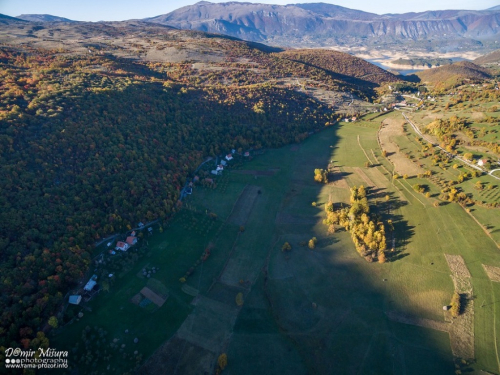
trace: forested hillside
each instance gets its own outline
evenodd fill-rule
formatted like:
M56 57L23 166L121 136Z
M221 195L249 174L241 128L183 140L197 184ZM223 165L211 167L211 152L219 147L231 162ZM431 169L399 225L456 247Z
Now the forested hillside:
M362 59L349 54L337 51L316 49L317 50L288 50L278 54L281 57L309 65L333 73L337 79L346 81L353 84L372 87L376 87L377 85L398 80L393 74Z
M109 235L125 231L141 221L168 220L178 209L180 192L187 178L205 158L222 154L233 148L244 150L278 146L303 140L309 133L336 122L336 116L331 107L308 95L298 83L316 86L333 93L349 92L360 98L374 97L377 84L399 79L365 62L339 52L316 52L307 57L267 46L226 37L138 22L102 23L50 23L42 25L14 22L0 27L0 158L2 171L0 205L1 329L2 342L22 342L27 348L40 330L47 330L46 319L55 314L65 295L88 272L93 244ZM354 62L348 69L346 62Z
M38 50L18 51L3 47L0 57L2 81L1 96L0 158L2 171L0 204L1 250L1 336L4 343L22 342L27 347L40 344L38 339L29 344L58 308L66 292L82 278L90 262L94 242L110 234L126 230L140 221L168 218L176 212L180 190L188 176L204 158L221 154L232 148L243 149L279 146L304 139L309 133L335 121L335 115L322 104L300 93L265 83L249 85L198 85L183 76L184 64L164 66L124 61L107 56L78 57Z

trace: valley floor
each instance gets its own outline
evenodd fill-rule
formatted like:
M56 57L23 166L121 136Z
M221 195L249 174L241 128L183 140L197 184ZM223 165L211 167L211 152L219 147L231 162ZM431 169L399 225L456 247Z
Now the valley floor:
M56 339L58 348L77 346L73 356L82 356L99 348L78 340L85 329L104 328L103 347L114 341L125 345L107 360L95 364L95 373L125 371L137 367L139 373L214 373L220 353L227 353L226 374L338 373L343 374L443 374L452 373L457 365L461 371L500 373L500 330L497 320L500 297L500 283L491 281L483 265L500 268L500 250L468 213L455 203L433 207L435 199L413 192L411 180L392 180L392 164L383 157L377 138L381 121L394 120L398 112L374 118L330 127L299 144L267 151L224 172L215 189L198 185L184 203L184 208L166 230L150 238L147 255L121 274L109 293L100 293L82 319L65 328ZM368 263L357 254L349 234L342 230L329 235L323 222L325 202L349 204L350 186L367 186L369 205L385 220L393 220L395 230L389 239L388 263ZM131 297L151 282L141 277L141 268L160 266L154 277L168 289L168 299L162 307L150 310L130 302ZM454 320L442 308L449 303L455 289L462 294L464 307L462 316ZM329 184L317 184L313 178L315 168L325 168L332 161L337 171ZM319 239L314 250L303 245L313 237ZM198 262L207 246L212 250L206 261ZM293 249L287 253L280 250L286 241ZM186 283L178 281L189 271ZM216 213L216 220L206 214Z

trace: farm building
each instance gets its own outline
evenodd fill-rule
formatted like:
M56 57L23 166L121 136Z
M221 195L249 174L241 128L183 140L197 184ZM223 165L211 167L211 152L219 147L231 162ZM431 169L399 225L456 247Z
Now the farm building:
M486 159L479 159L477 162L478 166L485 166L488 162L488 160Z
M137 237L133 236L128 236L126 239L126 243L130 246L132 246L136 244L137 242Z
M130 246L128 243L121 241L117 242L115 249L117 250L126 251L127 251Z
M90 291L94 288L97 283L97 275L93 275L91 278L84 287L85 292L86 291Z
M82 296L80 295L71 295L69 298L69 303L72 304L77 305L81 302Z

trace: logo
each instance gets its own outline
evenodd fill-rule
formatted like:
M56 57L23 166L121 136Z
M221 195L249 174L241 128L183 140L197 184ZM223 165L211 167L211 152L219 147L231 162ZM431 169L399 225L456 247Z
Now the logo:
M28 349L30 350L23 350L19 348L7 348L5 351L5 368L30 369L55 369L68 368L68 351L60 351L50 348L39 348L36 350Z

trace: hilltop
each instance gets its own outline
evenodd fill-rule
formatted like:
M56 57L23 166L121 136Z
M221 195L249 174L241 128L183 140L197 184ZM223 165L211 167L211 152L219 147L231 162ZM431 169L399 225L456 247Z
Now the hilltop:
M21 19L9 16L2 14L0 14L0 23L3 24L7 24L21 22L19 23L27 22Z
M500 50L497 50L482 56L474 60L475 63L479 65L499 65L500 63Z
M490 78L491 78L491 74L489 70L471 62L466 61L462 61L456 63L422 71L415 74L421 79L422 83L423 82L445 88L457 86L466 82L475 82Z
M239 71L247 71L245 82L252 83L280 79L287 79L291 76L307 78L327 84L330 89L356 92L362 97L372 97L374 93L373 89L382 83L401 79L363 60L342 52L309 51L307 58L302 52L289 51L285 53L276 53L285 50L253 42L244 41L233 37L190 30L181 30L168 26L140 21L91 23L85 22L29 24L30 25L0 27L0 41L23 48L50 49L81 56L91 55L110 56L147 62L174 63L187 62L191 63L214 64L220 67L228 63L238 63ZM191 76L204 77L210 74L201 74L199 69L184 72ZM210 77L221 74L218 69L206 67L212 71Z
M47 14L22 14L16 17L20 19L33 22L76 22L67 18L55 16Z

